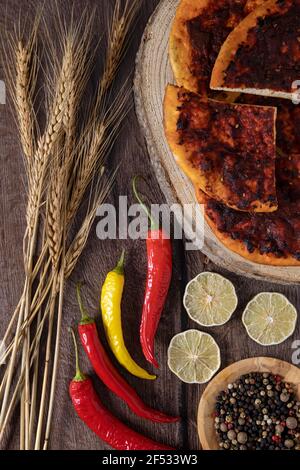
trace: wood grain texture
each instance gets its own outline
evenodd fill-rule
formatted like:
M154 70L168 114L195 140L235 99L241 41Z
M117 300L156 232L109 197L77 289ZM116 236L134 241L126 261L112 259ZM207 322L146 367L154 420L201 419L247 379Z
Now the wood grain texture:
M137 430L168 444L186 449L200 449L197 428L197 410L200 397L205 387L182 384L167 368L167 347L173 335L190 327L196 327L183 310L182 300L185 284L203 269L222 273L235 283L239 298L239 306L231 322L224 326L209 330L221 347L222 367L245 357L268 355L291 361L293 340L300 339L299 326L292 338L278 347L266 348L260 347L246 336L240 320L243 309L248 301L260 291L269 290L283 292L300 309L299 287L276 285L247 279L218 268L199 252L184 252L184 245L177 240L174 244L174 271L171 290L157 336L156 347L161 368L158 381L150 384L123 373L128 381L132 384L147 403L170 413L182 415L181 423L173 425L150 424L137 418L94 377L94 382L103 400L109 409ZM76 282L82 279L85 283L85 298L90 312L96 316L102 336L99 313L99 302L100 288L107 271L113 267L123 247L127 250L126 282L123 309L126 342L131 353L141 365L147 366L142 356L138 335L138 329L144 289L146 260L144 241L98 241L94 226L90 239L73 276L66 286L60 362L53 431L50 445L51 449L108 449L79 420L75 415L68 397L68 383L74 374L72 345L67 330L70 325L75 325L79 317L74 291ZM0 338L19 297L23 281L22 258L22 240L24 228L25 196L26 192L24 171L15 123L8 106L0 105L1 219L0 257L1 261L0 282L1 315L0 328ZM114 189L108 200L117 204L119 195L128 195L128 205L133 201L129 183L134 175L143 174L151 185L147 194L153 202L160 203L165 201L165 196L159 188L134 111L132 111L126 121L110 161L111 167L120 161L122 165ZM135 58L145 26L158 1L154 0L145 0L131 45L120 71L120 81L133 71ZM113 6L113 0L78 0L71 2L58 0L60 11L65 12L67 3L74 4L76 13L85 8L98 7L97 19L100 29L94 33L98 38L103 32L101 25ZM40 1L34 0L29 4L18 0L5 1L7 8L6 26L11 30L21 8L23 18L34 13L30 5L39 5ZM18 448L18 422L16 416L8 448ZM50 28L53 22L51 10L56 2L51 0L46 8L46 18ZM84 369L91 372L88 362L81 352L81 361ZM3 63L0 69L0 80L3 79ZM0 24L2 28L4 19L0 18Z

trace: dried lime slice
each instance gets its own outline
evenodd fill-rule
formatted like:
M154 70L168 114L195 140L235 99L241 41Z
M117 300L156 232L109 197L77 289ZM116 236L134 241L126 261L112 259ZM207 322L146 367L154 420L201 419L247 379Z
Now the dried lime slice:
M284 295L277 293L260 293L249 302L242 316L242 320L249 336L260 345L266 346L279 344L283 342L292 335L295 329L297 320L297 312L295 308Z
M237 306L238 302L234 286L231 282L220 275L215 273L205 272L200 274L187 284L183 302L189 316L193 320L202 326L216 326L225 324L231 317Z
M168 348L168 365L171 371L180 378L183 382L190 383L205 383L210 380L220 367L221 363L220 354L220 350L216 342L209 334L201 332L197 330L189 330L173 337Z

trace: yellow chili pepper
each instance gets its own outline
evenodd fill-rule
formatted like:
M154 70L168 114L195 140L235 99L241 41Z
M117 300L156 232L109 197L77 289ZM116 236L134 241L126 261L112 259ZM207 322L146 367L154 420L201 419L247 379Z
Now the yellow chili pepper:
M137 364L130 355L125 345L122 329L121 312L121 303L125 279L124 272L124 264L125 252L123 251L117 266L113 271L109 272L104 283L101 294L101 305L102 317L108 342L115 356L121 365L125 368L132 374L140 378L152 380L156 379L156 375L151 375Z

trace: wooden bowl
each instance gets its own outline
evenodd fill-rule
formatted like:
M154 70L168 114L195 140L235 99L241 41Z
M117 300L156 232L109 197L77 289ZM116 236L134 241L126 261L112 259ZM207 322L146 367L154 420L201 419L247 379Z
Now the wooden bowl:
M237 362L224 369L214 377L205 390L200 401L198 412L198 433L203 450L220 450L217 435L214 426L214 418L213 414L215 410L216 397L222 391L226 389L228 384L233 382L243 375L252 372L268 372L273 374L282 376L285 381L294 384L297 396L300 397L300 369L292 364L273 358L265 357L260 357L256 358L251 358Z

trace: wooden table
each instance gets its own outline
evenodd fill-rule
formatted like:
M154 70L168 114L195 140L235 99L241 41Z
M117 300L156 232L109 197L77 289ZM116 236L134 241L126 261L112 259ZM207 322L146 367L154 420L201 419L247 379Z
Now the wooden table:
M188 281L203 270L220 272L235 284L239 299L239 305L234 317L227 325L209 330L220 345L222 356L222 367L240 359L254 356L267 355L291 361L293 340L300 339L300 324L292 338L279 346L267 348L261 347L248 338L241 323L241 314L248 301L257 293L263 291L277 291L286 295L300 311L300 288L293 286L281 286L247 279L219 269L199 252L185 252L183 243L177 240L174 244L174 272L172 286L165 311L160 324L156 342L157 355L161 366L158 381L150 384L126 375L128 380L149 405L173 414L179 414L182 419L178 425L161 425L148 423L137 418L96 379L95 384L103 400L116 415L137 430L165 443L185 449L199 449L196 423L197 407L204 387L183 384L167 369L167 345L174 334L197 325L190 321L182 305L183 292ZM126 283L123 307L123 315L126 343L134 358L142 365L147 366L141 352L138 333L140 314L143 300L146 262L144 241L99 241L93 229L86 249L66 289L60 367L50 449L109 449L84 426L75 415L68 396L68 384L74 373L72 345L67 330L70 325L75 325L79 317L74 288L77 280L86 281L86 298L90 312L99 318L99 308L98 303L100 287L108 270L113 267L122 248L126 248L127 254ZM25 176L15 123L8 106L0 105L1 219L0 257L1 261L0 278L1 317L0 326L0 338L20 295L23 281L22 260L22 240L25 222ZM145 175L150 184L149 197L153 202L162 203L164 199L153 173L143 138L133 109L129 115L113 152L111 163L121 162L121 167L110 200L117 205L119 195L127 195L129 205L133 200L129 185L132 177L137 174ZM133 71L135 57L143 31L149 17L158 3L158 0L145 0L131 45L120 72L121 78ZM28 3L17 0L6 1L7 10L6 24L11 31L22 5L21 20L32 13ZM75 0L75 12L80 12L84 6L90 7L97 5L100 25L114 3L108 0ZM18 444L18 424L16 419L14 432L8 446L15 449ZM50 0L45 13L51 25L50 15L56 2ZM91 370L86 359L81 353L81 363L86 370ZM64 12L66 1L58 0L59 9ZM4 25L5 17L1 15L0 28ZM1 64L0 79L3 79L3 64ZM29 3L39 5L38 0Z

